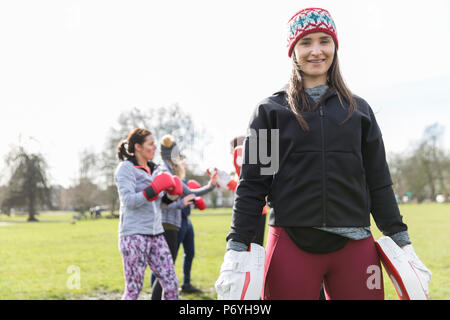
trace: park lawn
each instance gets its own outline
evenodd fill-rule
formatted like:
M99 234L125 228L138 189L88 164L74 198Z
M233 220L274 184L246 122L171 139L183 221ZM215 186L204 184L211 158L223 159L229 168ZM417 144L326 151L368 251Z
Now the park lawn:
M403 220L408 226L408 231L415 251L420 259L433 273L430 288L430 300L445 300L450 299L450 216L450 203L439 204L435 203L427 204L404 204L400 205L400 211L403 216ZM383 271L384 282L387 299L399 299L386 273ZM372 226L371 230L376 240L383 235L376 227L372 219Z
M42 222L34 223L24 223L26 217L13 217L0 216L0 222L13 222L17 223L0 227L0 299L78 299L95 298L118 299L123 291L124 283L121 257L118 250L117 219L81 220L71 224L73 213L43 213L37 217ZM450 295L450 252L449 248L450 204L406 204L399 207L409 230L416 253L433 273L433 277L430 287L430 299L448 299ZM216 295L213 285L218 276L225 251L225 237L229 230L231 218L231 209L213 209L206 212L193 211L192 220L195 230L196 252L192 272L192 283L203 290L202 295L183 295L182 299L215 299ZM80 289L71 289L66 285L72 274L68 272L70 266L77 266L80 271ZM386 299L399 300L396 293L385 272L384 279ZM182 281L182 261L183 251L181 247L175 266L180 283ZM146 272L143 294L148 294L152 291L149 286L149 272ZM372 229L375 239L379 238L381 234L372 221Z
M0 227L0 299L76 299L99 295L104 298L111 294L116 298L123 292L124 284L121 255L118 249L118 219L82 219L71 225L73 213L43 213L36 217L41 221L36 223L26 223L26 215L0 216L0 223L16 223ZM193 283L205 291L200 295L185 295L182 299L216 299L213 284L218 275L225 250L225 235L229 229L231 209L211 209L207 214L194 212L192 216L196 230L196 255L192 277ZM69 289L66 284L73 273L68 273L72 265L80 269L80 289ZM176 265L176 271L182 282L182 263L183 249L180 250ZM151 293L149 271L146 274L143 292Z

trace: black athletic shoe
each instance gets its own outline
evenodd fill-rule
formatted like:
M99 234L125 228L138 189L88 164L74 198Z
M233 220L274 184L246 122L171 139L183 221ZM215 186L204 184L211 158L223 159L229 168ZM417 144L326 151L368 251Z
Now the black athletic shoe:
M181 292L184 293L200 293L203 292L199 289L195 287L190 284L183 284L181 288Z

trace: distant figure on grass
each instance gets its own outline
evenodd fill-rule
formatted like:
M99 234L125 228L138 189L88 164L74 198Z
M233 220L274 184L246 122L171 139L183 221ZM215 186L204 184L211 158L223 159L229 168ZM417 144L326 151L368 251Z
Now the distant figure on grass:
M178 232L178 236L177 240L178 244L175 256L175 261L181 244L183 245L184 252L183 263L183 283L181 287L181 293L199 293L202 291L191 284L191 270L193 261L195 254L194 229L190 218L191 208L191 204L181 209L182 217L181 226ZM192 190L203 188L196 180L187 180L186 178L182 181ZM194 202L195 208L202 210L206 210L206 205L202 197L195 197ZM181 163L186 172L187 169L187 165L185 157L181 155Z

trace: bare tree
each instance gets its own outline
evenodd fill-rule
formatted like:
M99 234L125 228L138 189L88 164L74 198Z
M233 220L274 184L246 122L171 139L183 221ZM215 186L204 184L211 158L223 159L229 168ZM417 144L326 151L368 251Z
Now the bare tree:
M112 139L108 139L108 144L106 148L102 152L100 157L99 168L102 178L101 180L106 189L104 190L103 194L103 198L109 206L111 215L113 215L118 205L118 195L117 188L114 181L114 172L117 165L116 154L117 143Z
M50 200L51 192L48 182L47 173L48 167L43 155L35 153L29 153L22 147L16 147L7 155L6 162L8 167L12 173L8 184L5 198L2 204L3 209L8 211L12 208L26 208L29 214L28 221L38 221L36 217L38 206L46 205L50 208L53 208Z
M117 145L121 140L125 139L131 130L138 127L150 130L157 142L166 134L171 134L175 136L180 150L190 153L199 153L201 145L210 142L206 140L206 131L196 126L190 114L186 112L177 104L173 104L167 107L162 107L155 109L152 108L144 110L136 108L121 113L118 120L118 126L112 127L110 130L107 141L105 146L110 158L115 157L115 153Z
M80 160L79 173L79 179L87 179L93 181L97 180L98 174L98 155L94 152L87 149L83 149L85 150L82 150L79 156Z
M408 186L407 179L404 173L404 171L406 164L406 159L403 154L399 153L391 153L388 160L391 177L393 182L393 186L394 190L397 195L405 195L408 191Z
M4 200L5 200L7 196L8 188L5 186L0 186L0 212L6 214L6 215L10 215L10 211L9 210L6 206L4 208Z
M413 197L416 197L419 202L428 199L435 200L438 193L442 193L448 200L448 195L450 176L450 157L440 145L440 141L443 135L445 128L436 123L425 128L424 133L420 141L406 154L397 154L391 155L389 163L392 178L394 181L394 188L396 192L403 195L407 192L411 192Z
M97 160L98 156L92 151L84 150L80 154L80 161L79 172L74 184L68 191L71 205L75 210L83 214L90 209L90 208L99 204L100 188L94 183L98 178L98 169L99 165Z
M104 149L101 153L99 167L102 174L102 181L107 189L111 191L106 194L112 212L114 211L118 202L118 196L116 187L114 181L114 171L118 164L117 153L117 147L119 142L127 137L133 128L145 128L151 131L157 143L166 134L171 134L175 137L180 150L190 161L190 171L195 172L197 168L196 164L202 151L202 147L208 142L205 129L196 126L190 114L186 112L177 104L173 104L167 107L143 109L135 108L131 109L120 114L117 125L110 128ZM155 157L157 163L160 157L158 151Z
M71 204L74 209L82 214L88 211L92 207L98 205L100 191L97 185L90 180L85 178L81 178L76 185L72 186L69 190L70 194Z
M440 192L446 195L448 194L447 188L444 181L444 176L445 174L443 169L444 153L439 147L439 145L445 131L445 127L442 126L437 123L435 123L425 128L423 142L422 142L429 153L429 165L432 166L434 174L435 174L438 186L439 186ZM433 195L433 200L435 197Z

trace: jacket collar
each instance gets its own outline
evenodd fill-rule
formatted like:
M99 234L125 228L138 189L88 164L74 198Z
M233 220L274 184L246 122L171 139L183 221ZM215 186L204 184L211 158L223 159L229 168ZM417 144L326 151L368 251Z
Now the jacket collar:
M333 96L337 95L336 91L334 88L330 88L330 86L325 93L322 96L320 100L322 102L324 102ZM286 94L289 87L289 83L287 83L279 90L272 95L276 95L281 94ZM311 105L314 105L314 103L311 98L311 100L313 104ZM308 97L309 99L309 96Z
M147 163L150 168L151 172L154 172L154 168L155 170L158 166L157 164L152 161L148 161ZM132 162L134 165L136 167L145 169L145 168L141 166L137 163L137 159L134 157L130 157L128 160Z
M282 94L286 93L288 88L289 88L289 83L286 84L279 90L272 95Z

